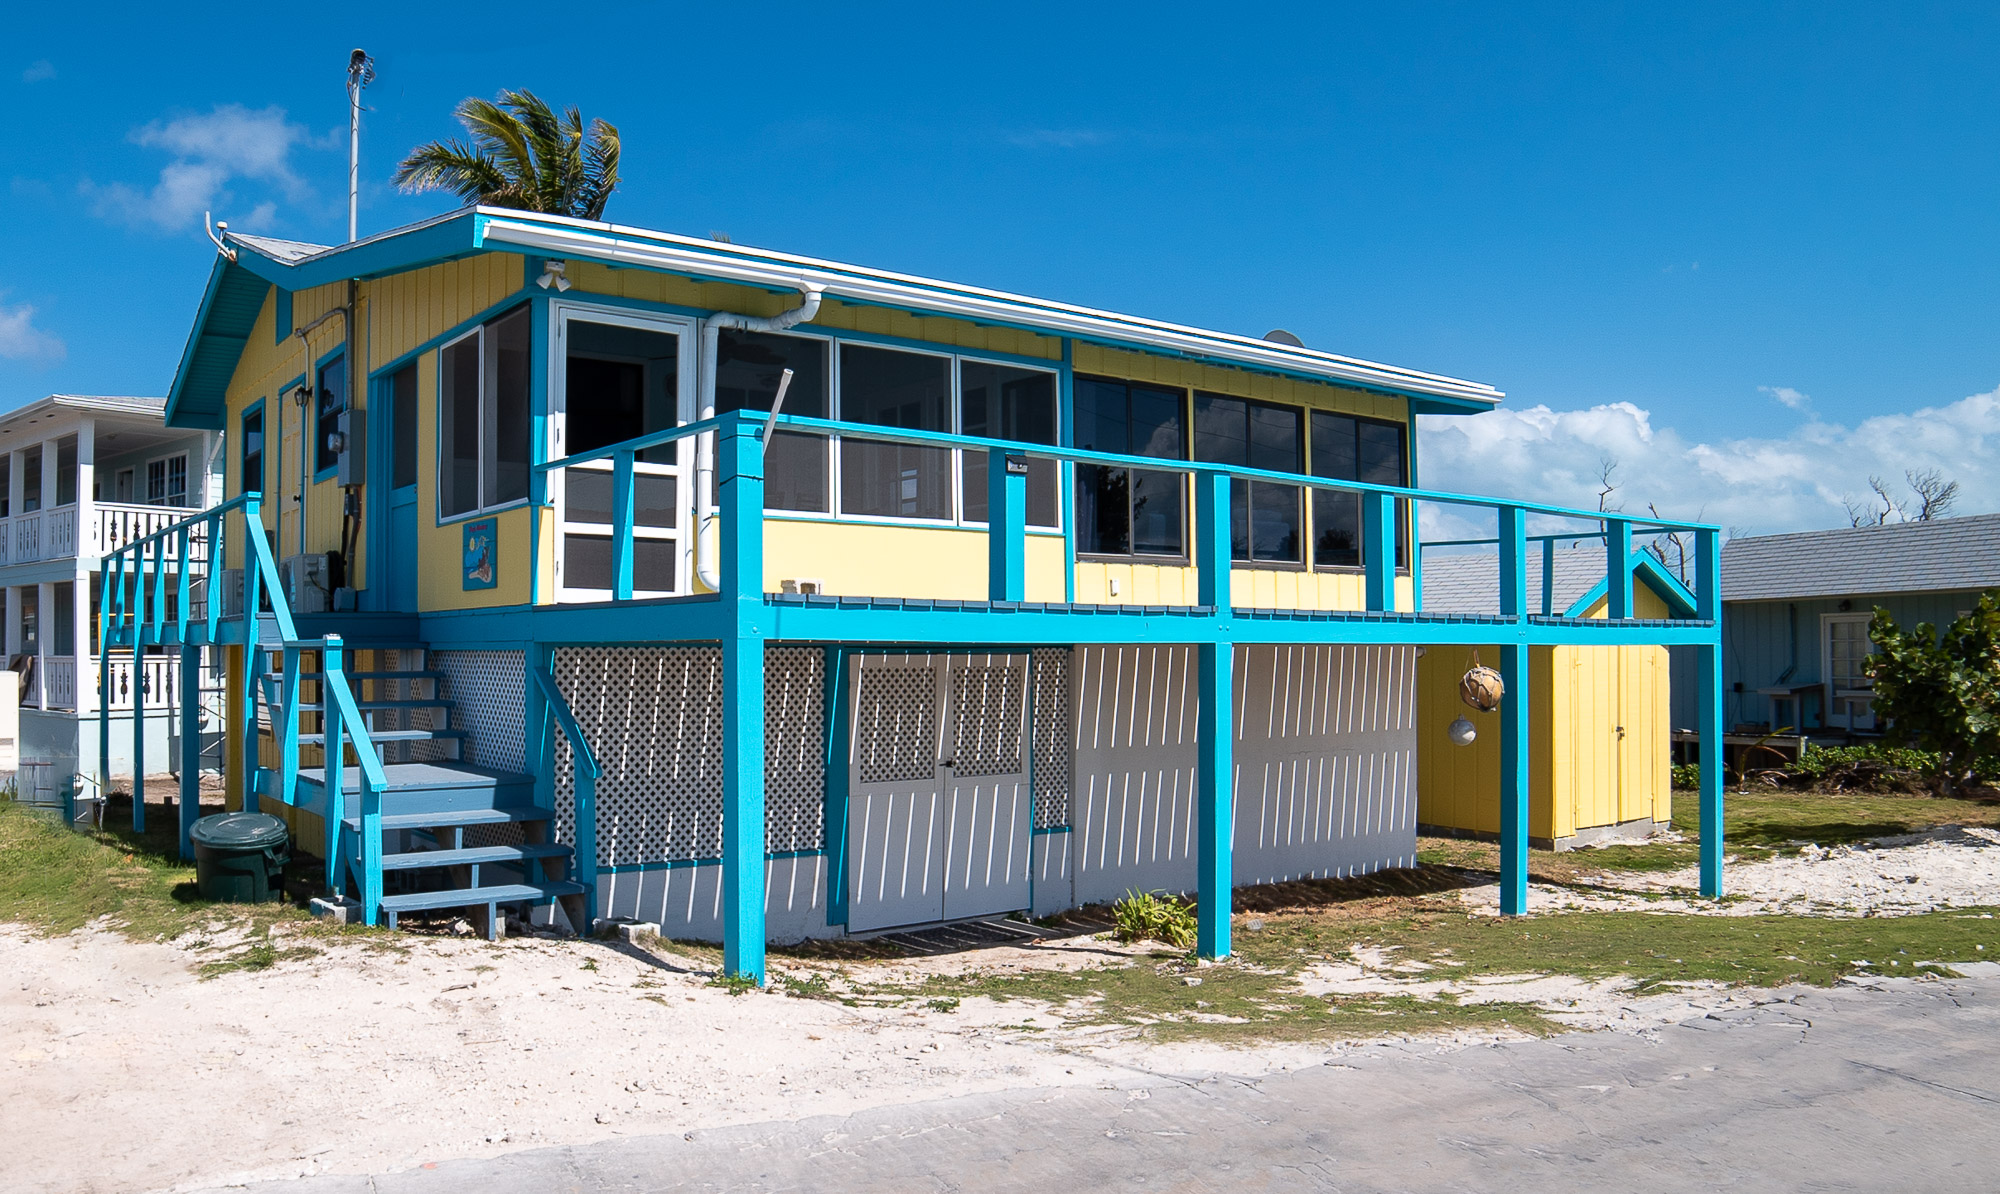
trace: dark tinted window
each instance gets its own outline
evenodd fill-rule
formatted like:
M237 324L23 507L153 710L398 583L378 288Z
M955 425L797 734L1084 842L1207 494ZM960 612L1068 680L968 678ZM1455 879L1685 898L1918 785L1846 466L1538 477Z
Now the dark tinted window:
M239 487L241 493L264 492L264 412L261 407L246 414L243 419Z
M347 371L345 357L340 355L318 369L315 384L315 394L317 405L316 434L313 459L315 472L323 472L336 467L338 455L332 445L332 438L337 430L338 417L347 407Z
M1311 475L1399 486L1406 485L1405 430L1402 425L1314 411L1311 417ZM1358 494L1315 489L1313 496L1314 564L1332 567L1357 567L1364 562L1361 551L1361 512ZM1396 562L1399 567L1407 565L1407 502L1399 502L1396 533Z
M1103 466L1077 466L1077 550L1089 554L1183 555L1185 547L1185 484L1182 473ZM1079 377L1075 383L1076 422L1079 447L1100 451L1174 459L1186 459L1185 395L1180 391Z
M1196 460L1281 472L1300 472L1303 464L1302 413L1297 409L1197 392L1194 399L1195 423L1194 452ZM1299 487L1238 478L1231 485L1232 557L1244 561L1302 562L1303 528L1303 496Z
M417 396L417 369L414 362L395 372L389 380L388 393L391 404L391 487L399 489L414 486L417 480L417 427L418 423ZM259 435L261 444L261 425Z
M716 374L716 411L769 411L785 368L794 370L782 409L782 414L821 418L828 418L830 391L827 342L797 336L726 330L719 333ZM765 473L765 508L824 513L828 508L829 447L825 436L780 430L768 449Z

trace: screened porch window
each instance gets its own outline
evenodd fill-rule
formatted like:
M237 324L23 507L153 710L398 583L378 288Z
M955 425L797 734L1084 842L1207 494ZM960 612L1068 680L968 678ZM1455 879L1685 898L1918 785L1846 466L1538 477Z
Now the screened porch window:
M843 421L923 431L950 432L951 357L844 343L840 345L841 407ZM940 520L953 519L952 450L845 438L841 443L841 512L847 514Z
M1194 397L1194 456L1199 461L1280 472L1300 473L1303 464L1302 413L1299 409L1197 392ZM1303 496L1300 487L1238 478L1231 485L1232 559L1271 563L1303 563Z
M660 326L588 319L571 312L563 320L565 352L563 397L567 452L585 453L680 425L681 335ZM633 582L636 591L659 593L675 591L679 571L680 443L671 443L637 452L633 474ZM564 469L563 584L571 589L610 590L613 576L613 471L609 459Z
M1311 414L1311 476L1395 486L1407 485L1404 426L1398 424L1317 411ZM1361 551L1362 527L1360 495L1350 492L1315 490L1312 496L1314 564L1320 567L1361 567L1365 562ZM1397 502L1396 567L1407 566L1407 501Z
M522 501L528 496L530 421L529 413L530 321L528 309L522 308L489 323L446 346L442 355L440 430L443 448L440 463L439 512L447 518Z
M1058 442L1058 419L1055 375L1045 370L967 360L960 362L961 425L965 435L1053 445ZM1054 459L1030 458L1027 479L1027 524L1038 528L1054 528L1060 526L1060 468ZM988 518L988 452L968 449L962 453L963 515L968 522L985 522Z
M827 341L797 336L723 329L718 338L715 398L715 412L748 411L769 412L785 368L793 369L794 376L785 396L782 414L827 419L831 388ZM778 430L768 450L765 471L765 509L821 513L829 511L829 441L824 435Z
M1185 550L1185 485L1182 473L1078 464L1076 470L1077 550L1083 554L1181 556ZM1078 377L1075 381L1075 422L1079 448L1173 460L1187 459L1184 392L1135 384Z

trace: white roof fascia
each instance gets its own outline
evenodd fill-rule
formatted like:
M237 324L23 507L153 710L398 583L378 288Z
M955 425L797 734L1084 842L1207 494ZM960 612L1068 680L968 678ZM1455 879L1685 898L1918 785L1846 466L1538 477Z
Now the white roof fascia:
M482 207L481 243L509 244L554 257L576 256L775 289L794 290L817 285L831 296L902 309L948 315L1116 343L1133 344L1181 355L1225 360L1250 367L1305 374L1354 385L1496 405L1505 395L1488 385L1244 337L967 286L761 250L747 250L665 233L538 215L523 221L519 213Z

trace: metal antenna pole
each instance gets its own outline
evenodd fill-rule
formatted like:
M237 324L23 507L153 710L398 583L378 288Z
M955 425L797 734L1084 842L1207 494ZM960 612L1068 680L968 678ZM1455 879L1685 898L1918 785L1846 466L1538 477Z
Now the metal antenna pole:
M348 77L347 88L350 100L350 140L348 226L348 239L350 243L358 239L358 195L359 141L362 89L375 78L374 63L363 49L352 50L347 71Z

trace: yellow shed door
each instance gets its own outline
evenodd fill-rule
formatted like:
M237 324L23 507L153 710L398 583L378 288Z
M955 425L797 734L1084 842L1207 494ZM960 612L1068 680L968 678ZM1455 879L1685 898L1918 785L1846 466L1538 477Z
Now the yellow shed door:
M1568 742L1559 744L1571 761L1567 805L1571 815L1570 832L1665 815L1667 747L1667 672L1663 648L1635 647L1569 647Z

